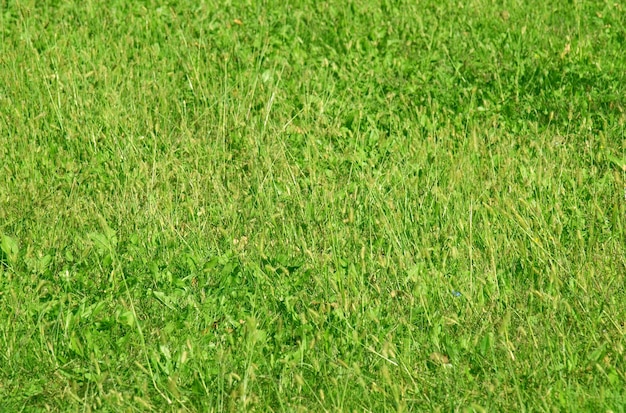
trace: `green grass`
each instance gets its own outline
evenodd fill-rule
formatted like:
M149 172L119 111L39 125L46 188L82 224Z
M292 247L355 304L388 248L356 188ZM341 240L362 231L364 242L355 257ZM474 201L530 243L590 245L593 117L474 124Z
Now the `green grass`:
M6 411L621 411L626 404L626 164L626 54L626 7L615 1L400 1L132 2L76 1L0 1L0 409Z

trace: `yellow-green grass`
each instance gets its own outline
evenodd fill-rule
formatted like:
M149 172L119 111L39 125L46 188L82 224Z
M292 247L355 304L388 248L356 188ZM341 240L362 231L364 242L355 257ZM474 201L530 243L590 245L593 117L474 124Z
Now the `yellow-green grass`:
M626 403L625 179L626 7L617 2L423 1L110 2L3 1L0 9L0 411L621 411Z

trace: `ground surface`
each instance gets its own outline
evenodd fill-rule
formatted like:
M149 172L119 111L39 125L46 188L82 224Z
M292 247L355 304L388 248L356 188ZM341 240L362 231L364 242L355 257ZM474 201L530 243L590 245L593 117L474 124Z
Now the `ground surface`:
M620 411L626 403L625 212L626 8L616 1L397 1L138 2L85 0L78 2L1 1L0 11L0 410L5 411L240 411Z

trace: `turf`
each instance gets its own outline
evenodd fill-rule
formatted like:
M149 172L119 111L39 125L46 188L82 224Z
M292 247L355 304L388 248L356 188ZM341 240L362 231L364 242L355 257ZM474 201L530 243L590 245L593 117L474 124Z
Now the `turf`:
M626 225L626 53L626 9L618 2L590 1L300 1L1 1L0 11L0 411L623 411L626 401Z

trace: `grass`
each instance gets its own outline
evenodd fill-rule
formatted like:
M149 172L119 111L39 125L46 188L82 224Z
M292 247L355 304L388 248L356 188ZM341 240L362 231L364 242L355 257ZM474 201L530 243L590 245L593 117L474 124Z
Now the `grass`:
M626 105L625 8L618 2L469 1L259 2L41 1L0 1L0 411L622 411L626 401L626 289L626 171Z

